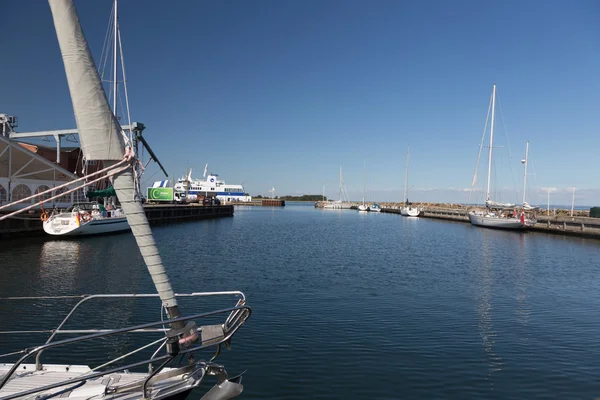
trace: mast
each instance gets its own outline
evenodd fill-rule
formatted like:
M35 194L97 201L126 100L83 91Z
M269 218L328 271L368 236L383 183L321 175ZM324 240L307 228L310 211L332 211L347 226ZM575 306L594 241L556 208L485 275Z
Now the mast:
M118 114L117 109L117 75L118 61L117 57L118 37L118 23L117 0L114 0L114 35L113 58L113 112L116 119Z
M408 171L409 167L410 149L410 145L408 145L408 147L406 159L405 178L404 198L405 206L407 206L408 198L407 200L408 186Z
M522 198L523 197L522 201L523 205L525 204L526 200L526 187L527 173L528 157L528 153L529 141L527 141L526 144L526 155L524 161L523 160L524 166L524 175L523 194Z
M49 0L58 41L62 56L80 139L81 149L86 159L100 161L106 166L110 166L124 159L126 153L124 136L119 124L111 110L96 67L81 27L75 7L72 0ZM113 176L113 185L148 270L162 302L170 318L181 317L173 289L167 275L150 229L133 177L133 168L131 167ZM184 321L172 325L177 329L183 328Z
M493 87L492 98L492 105L491 126L490 133L489 152L488 165L487 188L486 201L490 200L490 192L491 174L492 160L493 138L494 129L495 109L496 86L494 83Z
M343 202L342 193L342 181L343 183L342 176L342 168L340 165L340 178L339 185L340 183L339 190L339 196L340 202Z
M365 204L366 186L366 159L364 159L364 171L363 188L363 196L362 201L363 205Z

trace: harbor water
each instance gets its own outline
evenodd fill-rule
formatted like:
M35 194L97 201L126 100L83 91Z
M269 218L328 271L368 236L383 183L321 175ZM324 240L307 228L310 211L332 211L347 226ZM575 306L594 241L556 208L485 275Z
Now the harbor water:
M245 371L243 399L419 399L470 398L503 399L542 398L592 399L600 397L600 317L600 241L532 233L497 231L473 227L469 224L345 210L314 209L311 204L288 203L284 208L236 207L234 217L153 227L155 237L176 293L222 290L242 290L254 312L244 327L234 336L231 349L218 358L232 376ZM47 238L0 242L0 296L47 296L104 293L152 293L153 287L131 233L109 236L61 240ZM0 301L0 330L55 328L75 300ZM160 305L127 300L101 302L82 311L90 312L73 320L73 326L115 327L160 320ZM43 355L47 363L62 359L99 364L144 342L139 336L130 335L124 343L112 338L62 354L55 352ZM43 342L47 335L0 335L0 354ZM206 311L234 303L182 300L183 313Z

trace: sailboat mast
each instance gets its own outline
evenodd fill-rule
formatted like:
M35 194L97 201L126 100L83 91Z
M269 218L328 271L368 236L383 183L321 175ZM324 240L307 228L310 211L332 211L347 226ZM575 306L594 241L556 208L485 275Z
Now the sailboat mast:
M526 187L527 173L528 157L528 153L529 141L527 141L526 144L526 154L524 162L524 175L523 194L522 203L525 204L526 200Z
M80 147L87 160L102 161L106 167L123 159L125 152L125 145L120 133L121 128L110 109L109 103L80 24L76 10L72 0L49 0L58 41L61 52L80 138ZM170 318L176 318L181 316L176 298L151 232L144 210L136 195L132 167L114 175L113 186L157 291ZM184 327L185 323L181 321L171 325L178 329Z
M340 165L340 180L339 185L340 183L339 190L339 196L340 202L343 202L343 196L342 181L343 183L342 174L342 168Z
M407 200L408 186L408 171L409 167L410 149L410 145L408 145L408 147L406 159L405 178L404 191L404 200L406 206Z
M489 150L488 165L487 188L486 201L490 199L490 195L491 173L492 161L493 139L494 128L495 116L495 104L496 90L496 86L494 83L493 87L492 98L492 103L491 126L490 133Z
M364 161L364 171L363 188L363 197L362 201L364 205L365 204L366 186L366 158Z
M118 7L117 0L114 0L114 33L113 56L113 112L116 118L117 116L117 72L118 64L117 66L118 61L117 57L118 37Z

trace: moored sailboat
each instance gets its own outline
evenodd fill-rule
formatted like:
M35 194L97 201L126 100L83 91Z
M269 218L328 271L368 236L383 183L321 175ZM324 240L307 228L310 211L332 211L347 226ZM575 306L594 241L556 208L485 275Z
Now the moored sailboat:
M366 182L366 159L364 162L364 173L363 192L362 202L358 207L358 211L361 212L365 212L369 210L369 208L365 202Z
M327 209L351 209L351 205L349 201L344 201L345 190L343 182L342 167L340 167L339 191L339 200L333 201L335 200L328 200L323 202L322 208Z
M22 398L48 399L68 397L74 399L124 399L180 400L211 377L216 377L217 383L206 391L202 400L231 399L242 392L241 377L229 378L223 366L214 362L223 344L229 346L232 337L248 318L251 311L242 292L226 292L190 293L188 297L233 296L239 298L233 307L184 317L180 311L177 298L182 296L174 293L153 237L136 189L133 173L137 159L128 140L110 109L75 9L72 0L49 0L80 136L82 151L87 160L100 161L105 165L142 256L157 292L153 294L97 295L83 296L57 328L46 332L51 332L49 339L43 344L4 354L0 358L20 357L14 363L0 364L0 399L7 400ZM113 329L73 329L68 331L62 328L81 304L95 298L115 299L159 296L162 310L167 316L166 320ZM42 364L41 353L48 349L63 350L62 358L69 357L69 344L95 342L96 348L106 337L129 334L147 334L158 335L158 339L93 368L86 365L59 364ZM208 360L196 360L194 352L212 347L216 353ZM140 356L143 349L157 348L151 357ZM197 326L195 320L210 318L211 324ZM70 339L54 340L57 334L70 334ZM25 331L15 331L14 335L25 341ZM137 367L145 367L149 372L131 372ZM215 325L214 317L223 315L223 321ZM49 297L33 297L28 299L39 302ZM137 355L143 359L133 360ZM22 303L27 299L16 299Z
M518 211L515 204L497 202L492 200L490 196L493 141L495 118L496 84L494 85L491 100L491 114L488 161L487 187L485 205L485 211L470 211L468 214L470 222L474 225L483 227L503 229L522 230L526 229L534 222L526 217L524 210ZM525 169L525 183L526 181L526 167Z
M406 159L406 164L404 197L405 200L404 207L401 208L401 215L411 217L418 217L420 213L419 209L411 206L413 205L408 201L408 175L410 155L410 146L408 146L407 154Z

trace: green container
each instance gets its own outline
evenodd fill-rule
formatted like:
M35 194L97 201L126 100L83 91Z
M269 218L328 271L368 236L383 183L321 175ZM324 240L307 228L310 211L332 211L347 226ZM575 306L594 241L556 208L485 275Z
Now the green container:
M147 197L148 201L173 201L173 188L158 187L160 188L147 188Z
M600 207L594 207L590 208L590 217L596 218L600 218Z

